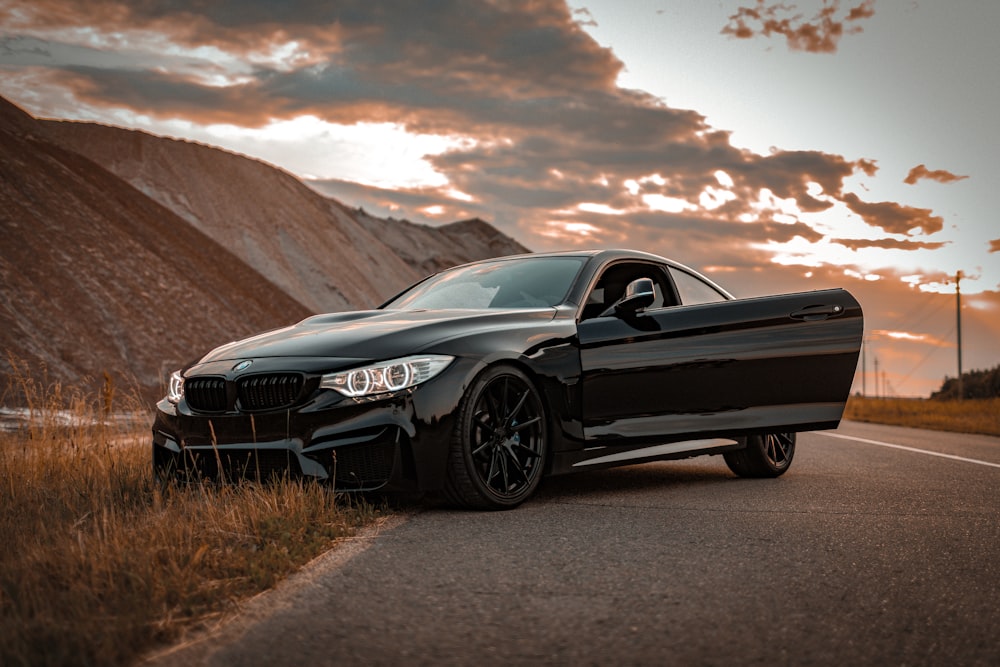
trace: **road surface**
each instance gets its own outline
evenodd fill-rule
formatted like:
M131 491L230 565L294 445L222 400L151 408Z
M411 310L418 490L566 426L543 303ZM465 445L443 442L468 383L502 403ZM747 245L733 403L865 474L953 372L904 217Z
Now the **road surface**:
M370 539L358 540L320 559L285 585L248 605L247 613L197 641L156 657L157 665L785 665L999 665L1000 656L1000 439L845 422L838 431L801 434L792 469L778 480L746 480L733 477L719 456L584 473L544 481L538 496L514 512L478 513L431 507L405 514Z

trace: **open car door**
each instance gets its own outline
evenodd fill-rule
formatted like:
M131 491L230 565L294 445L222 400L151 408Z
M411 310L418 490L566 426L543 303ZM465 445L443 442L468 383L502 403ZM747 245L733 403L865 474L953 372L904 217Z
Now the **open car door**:
M821 291L658 308L586 319L578 324L581 360L583 428L586 441L624 437L668 441L715 435L730 437L755 433L833 428L838 425L853 381L863 335L862 309L856 299L842 288Z

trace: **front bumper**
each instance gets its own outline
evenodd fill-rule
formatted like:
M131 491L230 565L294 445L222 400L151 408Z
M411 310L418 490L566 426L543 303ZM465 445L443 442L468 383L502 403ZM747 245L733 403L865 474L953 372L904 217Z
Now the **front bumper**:
M459 359L433 380L406 391L373 399L350 399L330 390L318 390L298 404L281 411L247 413L236 411L214 414L195 413L183 398L177 406L163 399L158 405L153 426L153 463L156 474L162 478L219 480L264 479L283 476L311 478L327 481L338 490L363 491L380 489L428 491L437 490L443 485L449 446L457 410L466 387L481 367L472 360Z

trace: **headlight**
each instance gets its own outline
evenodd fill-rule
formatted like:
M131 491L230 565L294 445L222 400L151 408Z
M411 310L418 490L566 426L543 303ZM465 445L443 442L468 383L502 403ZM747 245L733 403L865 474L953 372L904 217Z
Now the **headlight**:
M346 371L324 375L320 384L321 388L333 389L348 397L361 397L400 391L420 384L436 376L450 364L454 357L443 355L418 355L392 360Z
M170 403L178 404L184 395L184 379L181 374L181 371L174 371L170 377L167 398Z

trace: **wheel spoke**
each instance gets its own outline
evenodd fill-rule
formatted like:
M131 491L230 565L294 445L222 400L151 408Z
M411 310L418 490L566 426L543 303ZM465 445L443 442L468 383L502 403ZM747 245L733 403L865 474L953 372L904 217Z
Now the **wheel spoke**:
M478 413L474 419L473 425L485 431L488 436L492 437L495 433L495 428L491 422L486 419L486 415L483 413Z
M496 476L497 472L497 453L495 449L492 452L489 471L486 480L487 485L492 485L492 479Z
M484 396L486 404L484 407L484 411L489 418L489 421L493 423L502 423L501 419L503 414L500 405L498 404L497 399L493 392L488 390L484 392Z
M502 424L505 423L504 417L507 413L509 389L509 378L505 376L503 379L503 384L501 392L502 402L499 410L495 415L498 419L498 423Z
M528 397L529 397L529 393L526 389L522 394L514 408L507 414L505 416L502 423L509 428L511 427L517 414L519 413Z
M520 477L524 483L529 483L529 478L527 474L527 470L529 467L526 461L523 465L514 452L512 448L505 451L507 458L512 462L514 470Z
M495 455L499 463L499 467L502 472L502 479L503 485L500 490L507 494L510 491L511 487L509 471L507 458L501 448L497 448L495 451Z
M534 459L540 458L540 453L520 443L515 443L512 447L518 450L523 453L523 455L529 458Z
M518 433L527 427L531 426L541 421L541 417L535 417L526 421L518 423L510 428L511 433Z
M472 424L471 443L473 444L472 455L477 457L492 444L496 441L497 435L495 427L487 420L487 415L481 411L474 416ZM479 443L477 447L475 443Z
M477 457L493 445L492 440L488 440L473 450L472 453L473 457Z
M791 445L790 439L787 435L783 434L770 434L766 436L766 455L769 461L776 465L780 465L787 461Z

